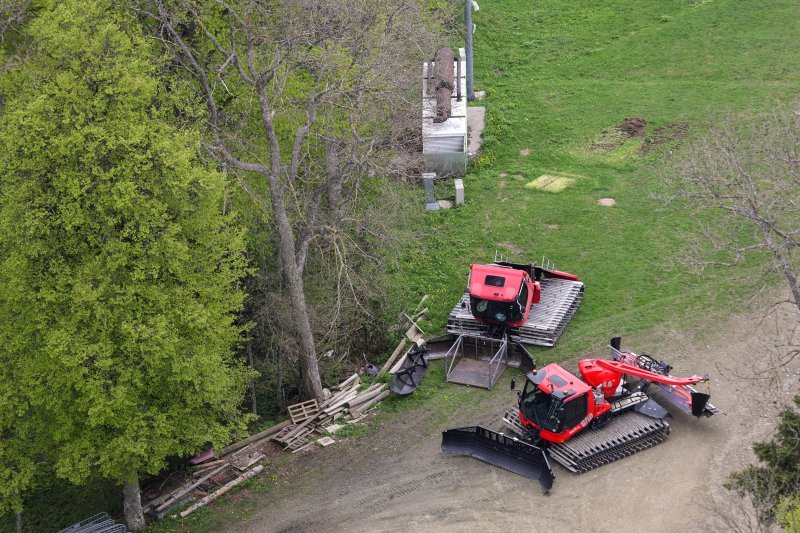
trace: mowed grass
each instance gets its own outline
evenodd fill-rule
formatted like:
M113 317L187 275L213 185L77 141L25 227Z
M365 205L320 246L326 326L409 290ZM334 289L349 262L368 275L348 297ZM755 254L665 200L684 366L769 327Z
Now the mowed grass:
M469 263L491 261L497 248L518 260L540 260L544 254L562 270L577 273L586 284L585 302L555 349L535 350L540 361L565 359L604 345L612 334L644 334L656 327L680 329L705 316L734 313L753 292L762 272L757 260L737 269L707 270L702 277L688 273L678 260L696 223L679 207L667 207L653 197L660 189L660 174L671 165L672 154L729 114L755 113L795 99L800 92L800 5L791 1L613 1L496 0L483 2L475 16L475 87L486 92L487 123L483 153L471 166L465 181L466 207L427 214L423 225L424 236L410 250L397 282L409 292L408 303L430 292L428 329L442 331L449 311L464 289ZM579 176L563 192L551 193L524 187L540 175ZM647 120L646 137L623 137L618 145L615 127L631 116ZM615 207L597 206L599 198L615 198ZM661 128L667 141L648 145ZM449 194L440 186L439 196Z

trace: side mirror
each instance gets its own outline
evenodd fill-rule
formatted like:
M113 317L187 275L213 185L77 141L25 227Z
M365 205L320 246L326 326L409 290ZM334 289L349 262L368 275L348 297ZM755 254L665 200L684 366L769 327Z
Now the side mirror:
M511 390L514 391L516 387L515 386L515 379L512 378L510 386Z

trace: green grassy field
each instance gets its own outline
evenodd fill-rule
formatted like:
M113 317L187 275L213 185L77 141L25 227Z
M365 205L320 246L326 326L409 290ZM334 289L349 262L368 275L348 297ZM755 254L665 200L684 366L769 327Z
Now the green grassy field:
M405 305L413 307L424 293L430 294L426 331L442 332L449 312L463 290L469 263L491 261L497 248L520 260L552 259L560 269L578 274L586 284L585 302L556 348L534 350L539 362L566 359L604 345L611 334L644 335L655 330L680 329L710 314L721 316L734 312L751 293L753 278L761 274L757 263L740 269L709 272L701 279L673 264L694 224L686 212L664 208L650 196L659 189L659 173L669 166L669 151L706 131L728 113L755 113L795 99L800 92L800 7L796 1L708 0L591 0L484 0L476 14L475 57L476 88L488 91L484 152L472 165L465 181L467 206L425 215L416 228L422 234L404 251L404 265L393 274ZM249 483L253 497L225 499L187 521L165 521L156 530L212 531L249 515L259 507L258 499L271 491L270 473ZM485 392L443 384L443 370L438 363L412 398L391 398L382 409L381 418L412 408L439 409L443 413ZM688 130L688 137L661 143L647 153L642 153L643 138L631 138L620 144L612 131L627 117L644 117L651 139L657 129L677 125L673 131ZM543 173L573 177L575 184L559 193L540 192L524 186ZM66 525L56 519L80 516L80 509L28 516L30 529L47 530ZM616 207L601 207L595 202L604 197L615 198ZM13 529L13 516L5 515L0 530ZM86 516L102 509L87 504ZM449 194L442 185L439 196Z
M422 227L426 236L410 250L397 282L410 290L409 304L424 293L431 294L428 329L441 332L448 312L463 290L469 263L491 261L497 248L520 260L540 260L544 254L562 270L577 273L586 284L585 302L556 348L535 351L540 360L560 360L605 344L611 334L634 335L656 328L680 328L707 314L723 315L736 310L761 272L756 262L736 270L707 271L702 278L685 271L676 261L695 223L685 211L665 207L651 196L659 190L661 172L670 167L670 153L730 114L755 113L795 99L800 87L800 31L799 6L793 1L760 2L719 0L660 2L654 1L574 2L501 0L486 2L475 15L475 89L486 90L487 121L483 153L472 165L465 181L467 206L429 214ZM523 187L542 173L573 177L574 184L558 194ZM627 116L646 119L646 137L619 138L614 130ZM596 200L606 197L616 199L616 207L600 207Z

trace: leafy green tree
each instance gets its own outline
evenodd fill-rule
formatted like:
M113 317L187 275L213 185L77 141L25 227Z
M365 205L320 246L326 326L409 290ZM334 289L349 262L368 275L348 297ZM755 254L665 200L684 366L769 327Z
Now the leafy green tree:
M796 523L797 499L800 494L800 409L800 395L794 397L795 409L786 408L780 412L780 420L772 440L767 442L756 442L752 447L761 464L751 465L741 471L732 474L726 487L742 496L750 496L758 515L760 523L771 524L779 513L786 523L794 517ZM780 509L783 502L784 509Z
M159 75L168 68L129 11L117 9L111 1L89 2L67 0L38 15L28 29L36 51L22 70L9 75L0 134L0 454L0 493L3 503L19 508L35 467L46 462L57 474L78 484L96 475L123 483L126 519L133 531L143 527L138 478L162 470L166 457L194 453L208 441L220 446L243 421L239 408L250 373L232 358L232 348L243 335L236 318L245 297L237 283L245 272L242 234L225 211L226 177L208 167L198 158L200 140L195 124L194 99L177 83L164 84Z
M800 533L800 491L792 498L783 498L779 507L778 519L780 524L786 528L787 533Z

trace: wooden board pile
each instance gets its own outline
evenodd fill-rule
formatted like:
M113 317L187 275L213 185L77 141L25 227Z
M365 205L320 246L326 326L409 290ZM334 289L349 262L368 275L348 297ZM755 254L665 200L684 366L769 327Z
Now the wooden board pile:
M361 419L368 410L388 396L390 392L385 389L387 385L380 383L373 384L364 391L359 392L360 378L358 374L354 374L331 391L331 396L320 404L313 400L294 405L289 407L292 424L280 431L274 438L284 449L295 453L305 449L327 433L327 429L334 421L349 422ZM322 445L326 445L331 442L327 440Z
M335 431L331 425L335 420L345 423L360 420L369 409L389 395L385 384L376 383L359 393L360 377L356 373L332 390L331 396L320 404L313 400L289 406L290 419L231 445L221 451L216 459L199 464L194 472L180 485L154 495L142 506L144 512L161 519L177 506L193 501L195 502L180 513L181 518L209 503L244 481L251 478L264 468L258 463L266 458L261 448L271 441L279 443L284 449L294 453L308 448L317 440L323 447L333 442L331 438L324 436L329 428Z
M196 470L180 485L164 492L153 498L143 505L143 511L161 519L169 513L171 509L188 501L196 502L179 514L184 517L229 491L232 488L255 475L264 468L257 463L266 457L258 449L258 445L264 442L257 443L251 443L225 455L216 460L199 465Z

